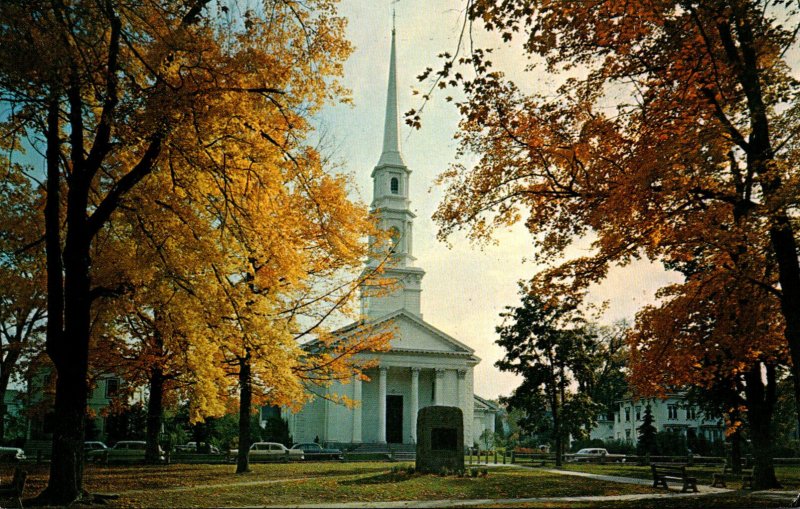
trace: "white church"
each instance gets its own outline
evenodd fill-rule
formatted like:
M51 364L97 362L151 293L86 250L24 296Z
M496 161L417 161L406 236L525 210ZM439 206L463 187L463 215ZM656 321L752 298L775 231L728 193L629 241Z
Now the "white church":
M431 405L458 406L464 414L464 439L466 447L482 442L481 437L485 430L495 432L496 405L474 394L474 368L480 361L473 349L423 320L420 307L424 270L414 265L413 248L413 221L416 215L410 210L409 179L411 172L404 163L399 147L395 38L394 28L392 34L383 149L377 165L372 172L373 186L372 212L376 214L383 229L390 232L394 242L394 263L383 275L398 282L391 293L363 292L361 306L366 325L354 324L340 330L338 334L343 337L358 331L360 327L379 327L384 324L392 328L393 336L389 351L362 354L365 358L377 360L377 366L364 371L371 381L364 382L356 378L349 384L335 384L328 389L330 393L347 396L358 403L352 409L319 396L297 413L283 412L295 442L309 442L315 440L345 444L399 444L416 444L416 417L419 409Z

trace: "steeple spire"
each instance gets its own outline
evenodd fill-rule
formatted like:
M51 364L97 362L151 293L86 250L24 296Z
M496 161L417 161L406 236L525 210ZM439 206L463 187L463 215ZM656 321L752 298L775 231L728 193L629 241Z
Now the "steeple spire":
M362 313L370 319L379 317L395 311L401 310L421 317L420 305L421 281L425 273L422 269L414 266L413 245L413 221L416 216L411 210L409 196L411 170L406 167L399 150L395 29L393 21L383 149L378 163L372 171L373 187L373 200L371 206L381 229L389 234L392 244L385 247L391 249L391 262L382 274L385 278L397 281L397 287L387 293L385 288L365 286L365 291L362 295ZM389 253L383 251L370 258L367 267L373 267Z
M381 156L377 166L386 165L405 166L399 148L398 115L396 78L396 58L394 16L393 14L393 22L387 95L383 148Z

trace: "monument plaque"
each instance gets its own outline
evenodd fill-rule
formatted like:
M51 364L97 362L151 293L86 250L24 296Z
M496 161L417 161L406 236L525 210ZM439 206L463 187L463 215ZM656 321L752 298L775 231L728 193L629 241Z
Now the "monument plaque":
M464 471L464 438L463 415L460 408L444 406L431 406L420 409L418 413L417 424L416 470L420 472L439 473L445 468L454 471Z

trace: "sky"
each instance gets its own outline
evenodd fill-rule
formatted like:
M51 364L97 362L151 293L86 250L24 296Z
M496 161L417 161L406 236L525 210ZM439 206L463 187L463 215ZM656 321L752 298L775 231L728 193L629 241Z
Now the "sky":
M531 278L538 269L533 263L522 261L531 256L533 247L530 235L520 226L496 234L497 243L480 249L457 234L449 239L449 246L436 240L437 227L430 218L443 197L443 189L434 185L435 178L455 161L457 143L454 138L459 118L456 108L439 93L424 107L421 130L414 130L404 124L400 126L401 151L410 170L410 206L417 216L414 223L414 246L417 266L427 271L422 283L422 314L426 321L474 349L481 361L474 370L474 391L487 399L509 394L521 382L514 374L500 372L494 365L504 352L494 343L502 309L519 304L517 281ZM344 83L352 92L353 104L327 108L318 118L320 128L326 133L333 155L354 178L360 199L368 204L371 200L371 172L381 154L392 21L392 2L388 0L342 0L339 13L349 19L347 34L355 49L345 67ZM437 68L440 52L455 52L463 18L463 0L400 0L396 4L398 104L401 113L422 106L420 96L411 94L414 88L428 91L414 79L428 67ZM642 260L622 269L613 269L604 283L591 289L590 300L609 303L602 322L607 323L620 319L632 321L637 308L654 301L654 291L677 278L658 267ZM495 61L526 90L552 94L558 80L538 70L524 71L530 63L517 47L507 45L495 54ZM477 42L501 46L493 37L476 32Z

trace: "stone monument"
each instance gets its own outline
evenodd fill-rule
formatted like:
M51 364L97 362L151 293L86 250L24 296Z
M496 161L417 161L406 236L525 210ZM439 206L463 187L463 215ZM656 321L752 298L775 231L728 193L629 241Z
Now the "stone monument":
M441 406L429 406L419 410L417 419L416 470L425 473L439 473L445 468L455 472L464 470L464 437L463 414L461 409L457 407Z

